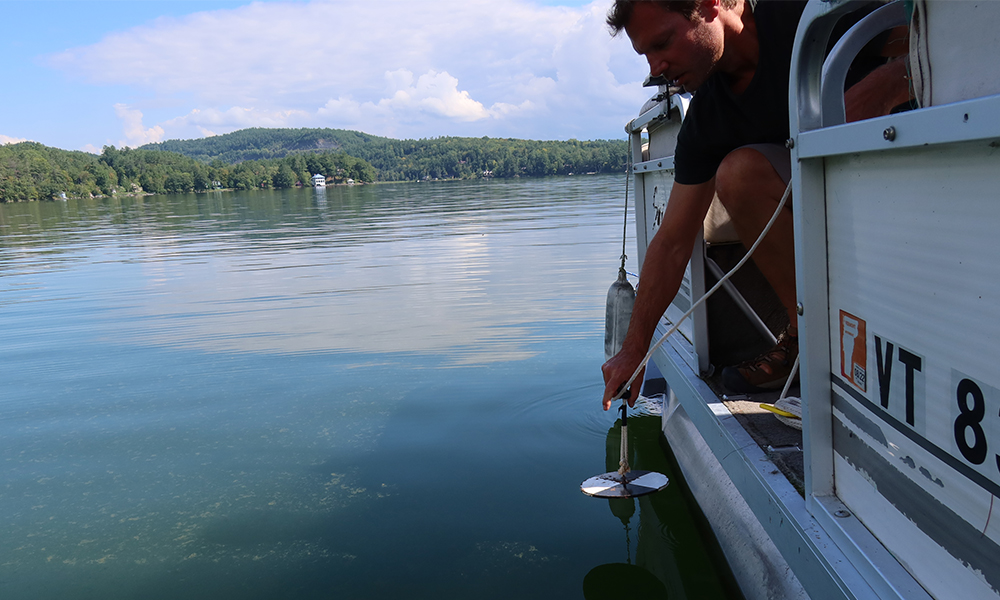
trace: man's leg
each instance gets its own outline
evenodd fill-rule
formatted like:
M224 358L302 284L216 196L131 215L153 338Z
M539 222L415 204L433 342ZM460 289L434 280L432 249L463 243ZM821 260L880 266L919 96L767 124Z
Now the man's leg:
M734 392L757 391L782 387L797 355L797 326L792 214L790 200L785 205L774 224L754 253L753 260L775 291L787 312L790 326L781 336L775 349L751 361L726 369L723 373L723 382ZM743 244L748 248L754 243L773 214L786 188L790 170L786 149L771 145L740 148L729 154L720 166L716 178L716 189L720 200L725 207Z
M786 188L787 183L764 154L754 147L744 147L736 150L728 155L719 168L716 178L716 189L720 200L725 207L744 246L748 248L753 244L773 214ZM796 300L794 264L793 231L791 204L789 199L769 232L755 252L753 260L773 288L788 313L789 321L794 327L797 323L795 310Z

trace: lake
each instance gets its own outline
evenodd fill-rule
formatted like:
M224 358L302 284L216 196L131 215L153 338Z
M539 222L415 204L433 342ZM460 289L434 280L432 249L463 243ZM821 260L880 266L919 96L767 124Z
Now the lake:
M724 598L731 586L676 480L658 494L613 504L581 494L582 480L617 467L619 438L614 413L600 411L605 293L617 274L622 234L623 176L579 176L566 178L415 183L240 193L212 193L0 205L0 365L0 451L4 471L0 503L0 597L9 599L553 598L602 597L601 590L624 591L652 576L670 598ZM628 422L634 467L667 472L671 468L657 442L659 404L654 397Z

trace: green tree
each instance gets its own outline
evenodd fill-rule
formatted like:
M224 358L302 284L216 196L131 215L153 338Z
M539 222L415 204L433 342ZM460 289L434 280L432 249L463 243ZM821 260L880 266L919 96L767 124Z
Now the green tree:
M288 164L281 164L274 176L272 180L274 188L281 189L294 187L297 179L295 174Z
M194 177L192 173L181 171L174 171L166 176L163 187L168 193L179 193L194 191Z

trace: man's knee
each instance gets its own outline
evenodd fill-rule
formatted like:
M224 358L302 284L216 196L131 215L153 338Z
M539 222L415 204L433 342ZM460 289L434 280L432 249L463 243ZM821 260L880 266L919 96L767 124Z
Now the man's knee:
M716 175L716 188L719 198L729 211L737 210L750 193L755 195L764 188L779 186L783 188L784 182L768 158L761 152L753 148L744 147L735 150L728 154L719 166Z

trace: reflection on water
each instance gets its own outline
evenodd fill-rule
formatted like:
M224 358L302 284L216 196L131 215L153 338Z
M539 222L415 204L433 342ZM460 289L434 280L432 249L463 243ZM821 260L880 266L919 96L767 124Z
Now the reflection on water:
M612 176L539 180L437 183L232 194L225 193L0 205L0 360L5 367L0 407L0 450L5 474L0 500L0 598L386 598L431 596L547 598L579 595L584 577L595 566L627 559L650 570L674 594L697 552L674 552L688 521L680 505L638 504L639 523L631 516L633 555L626 556L623 526L604 503L581 495L578 483L602 468L612 415L599 410L604 295L618 268L622 181ZM711 565L699 564L699 577L713 577ZM674 554L682 567L661 564Z
M625 561L599 565L593 568L584 579L584 597L588 600L620 598L660 598L723 599L734 586L724 584L717 573L705 567L712 562L712 557L699 538L699 531L691 518L681 488L682 484L673 473L658 438L662 396L650 399L642 398L637 406L641 414L628 418L628 458L631 468L664 473L672 480L667 488L659 492L634 498L593 499L607 505L611 513L622 523ZM607 431L605 472L616 471L619 466L621 443L621 421L617 420Z
M570 320L593 307L579 303L580 294L596 289L600 272L587 266L606 259L604 246L595 240L595 224L581 217L595 209L592 199L581 195L586 186L551 180L546 186L530 186L531 192L504 183L439 185L427 194L428 184L339 188L316 195L312 190L244 195L223 194L32 205L33 214L7 215L5 244L22 269L71 262L75 276L101 282L114 278L114 288L96 298L94 309L108 316L103 325L120 342L224 352L413 352L445 355L452 365L526 359L534 353L527 341L534 330L550 326L553 313ZM79 243L71 256L52 256L65 248L35 245L65 231ZM604 188L617 188L612 178L593 179Z

